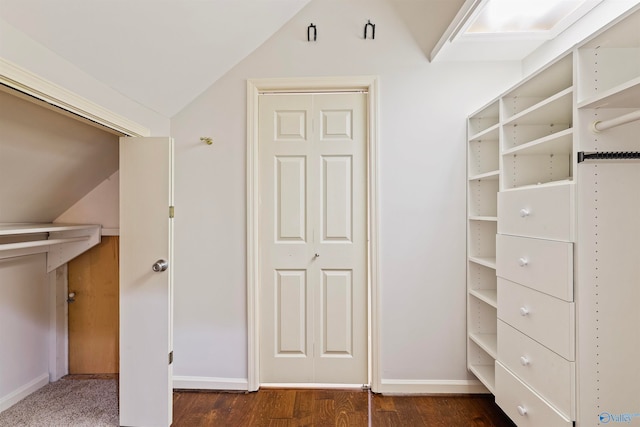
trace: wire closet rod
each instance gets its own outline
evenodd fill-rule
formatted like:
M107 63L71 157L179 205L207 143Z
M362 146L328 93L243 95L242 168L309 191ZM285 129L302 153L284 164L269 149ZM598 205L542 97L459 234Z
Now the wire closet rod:
M577 153L578 159L577 158L579 164L586 160L617 160L640 159L640 152L596 152L586 153L581 151Z
M597 133L617 126L635 121L640 119L640 110L638 110L612 119L601 121L596 121L592 123L590 128L592 132Z

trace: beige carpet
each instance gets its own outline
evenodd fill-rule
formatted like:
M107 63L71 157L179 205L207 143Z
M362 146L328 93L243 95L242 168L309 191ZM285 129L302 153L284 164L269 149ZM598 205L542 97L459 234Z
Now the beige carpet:
M0 427L93 427L118 426L118 407L117 384L115 379L63 379L53 383L49 384L37 391L0 414Z

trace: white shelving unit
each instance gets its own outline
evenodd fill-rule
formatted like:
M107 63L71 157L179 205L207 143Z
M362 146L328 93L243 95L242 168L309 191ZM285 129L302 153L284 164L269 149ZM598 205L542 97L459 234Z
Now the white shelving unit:
M495 237L497 230L497 195L500 184L500 103L496 101L469 117L468 122L468 194L467 229L468 243L467 274L468 338L467 353L468 367L492 393L495 388L494 368L497 355L497 295Z
M595 132L596 123L610 124L612 119L636 117L640 108L640 5L621 18L497 98L468 118L468 264L467 279L468 333L468 368L496 397L496 401L518 426L592 426L614 422L639 423L640 369L640 334L635 333L640 321L640 244L640 190L640 119Z
M640 319L637 307L640 302L640 245L640 189L640 160L586 160L575 165L579 184L577 193L576 298L577 348L578 395L577 422L578 427L593 425L601 416L603 421L625 420L627 425L640 425L639 407L640 399L640 370L637 365L640 355L640 335L637 331ZM640 152L640 120L624 124L599 132L592 132L593 122L613 119L640 110L640 10L632 15L599 34L577 49L578 82L577 101L577 151L588 153Z

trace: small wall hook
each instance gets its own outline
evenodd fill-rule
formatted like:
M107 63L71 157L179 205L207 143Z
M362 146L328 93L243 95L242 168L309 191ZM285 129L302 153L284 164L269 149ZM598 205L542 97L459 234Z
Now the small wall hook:
M307 31L307 38L309 43L311 40L311 30L313 30L313 41L316 41L317 39L317 30L316 26L312 23L308 26Z
M364 31L364 39L367 39L368 27L370 26L372 31L371 34L371 39L375 39L375 24L372 24L369 19L367 24L365 24Z
M207 144L208 145L212 145L213 143L213 141L211 137L200 137L200 141L201 141Z

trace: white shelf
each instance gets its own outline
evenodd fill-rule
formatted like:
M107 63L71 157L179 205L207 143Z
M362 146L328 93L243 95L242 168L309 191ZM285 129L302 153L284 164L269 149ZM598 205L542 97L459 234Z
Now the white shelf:
M521 186L513 188L506 188L500 191L508 192L511 191L517 191L525 189L537 188L550 187L565 185L573 183L573 178L566 178L568 179L563 179L550 182L536 184L526 185Z
M468 337L472 340L489 355L494 359L497 359L497 334L481 333L470 333Z
M491 393L495 395L495 365L475 365L473 364L469 366L469 370L476 376Z
M498 219L497 216L469 216L469 218L468 219L472 221L480 221L497 222Z
M470 261L480 265L482 265L489 268L496 269L496 258L494 257L485 257L471 256L467 259Z
M571 154L573 147L573 129L567 129L538 139L503 151L503 156L516 154L521 155L535 155L558 154Z
M467 179L470 181L489 180L495 180L499 179L499 170L495 170L487 172L484 173L471 176Z
M87 225L40 223L1 223L0 228L0 259L17 257L42 253L47 253L47 271L50 272L99 243L101 238L101 225Z
M471 142L480 142L484 140L489 140L489 141L498 139L498 132L500 124L496 123L488 128L481 131L470 137L469 140Z
M497 289L470 289L469 294L486 303L490 305L495 308L497 308Z
M550 97L515 115L505 122L505 126L517 124L520 125L528 125L555 123L570 123L572 114L572 104L573 100L572 96L573 90L572 86Z
M85 225L69 224L47 223L0 223L0 236L44 233L83 230L91 230L97 227L101 227L98 225Z
M640 76L605 91L597 96L593 96L578 103L578 109L617 108L640 108Z

